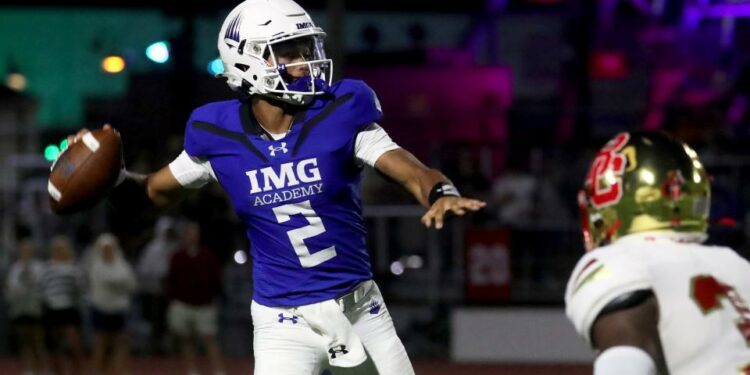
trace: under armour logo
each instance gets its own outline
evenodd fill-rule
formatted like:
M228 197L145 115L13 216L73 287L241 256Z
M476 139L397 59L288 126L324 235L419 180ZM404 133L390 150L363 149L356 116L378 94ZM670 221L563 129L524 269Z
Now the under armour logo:
M337 348L335 347L330 348L328 352L331 354L331 359L335 359L336 358L336 354L341 353L339 354L344 355L348 353L350 351L346 350L346 345L338 345L339 349L335 349Z
M278 322L281 323L282 323L286 320L288 320L292 322L292 324L297 324L298 321L298 317L295 315L290 316L292 317L285 317L283 313L279 313L278 316Z
M374 301L373 301L370 306L370 308L369 313L373 315L377 315L379 312L381 308L381 305L378 303Z
M274 147L273 145L269 145L268 148L269 151L271 156L275 156L276 152L280 151L287 154L288 150L286 147L286 142L282 142L280 147Z

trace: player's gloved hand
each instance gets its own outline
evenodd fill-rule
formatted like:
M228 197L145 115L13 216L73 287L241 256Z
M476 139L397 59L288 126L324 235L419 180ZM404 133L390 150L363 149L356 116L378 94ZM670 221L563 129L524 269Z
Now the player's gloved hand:
M436 229L442 229L444 220L448 214L454 214L459 216L463 216L469 211L477 211L486 206L486 202L480 200L454 196L444 196L435 201L425 215L422 216L421 221L428 229L433 225L433 221Z

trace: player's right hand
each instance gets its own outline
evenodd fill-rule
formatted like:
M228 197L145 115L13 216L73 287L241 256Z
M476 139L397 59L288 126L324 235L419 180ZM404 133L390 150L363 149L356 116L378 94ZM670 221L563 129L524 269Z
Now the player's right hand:
M421 221L427 228L431 228L433 221L435 229L442 229L445 218L450 214L461 216L465 215L469 211L478 211L486 206L486 202L480 200L463 197L449 196L443 196L436 201L422 217Z

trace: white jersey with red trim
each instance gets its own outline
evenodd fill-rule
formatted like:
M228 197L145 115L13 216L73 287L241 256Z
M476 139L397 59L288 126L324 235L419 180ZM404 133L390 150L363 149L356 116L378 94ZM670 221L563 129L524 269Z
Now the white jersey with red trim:
M671 375L750 374L750 309L747 304L750 299L750 264L730 248L701 245L696 236L664 232L652 232L635 234L623 237L614 243L587 253L577 264L568 283L566 293L566 312L579 334L589 343L591 327L602 309L615 298L629 292L646 289L652 290L657 299L660 313L659 332L664 354Z

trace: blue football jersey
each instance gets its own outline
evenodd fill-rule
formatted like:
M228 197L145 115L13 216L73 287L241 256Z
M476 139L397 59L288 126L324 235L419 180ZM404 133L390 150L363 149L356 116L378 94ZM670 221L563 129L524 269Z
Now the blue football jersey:
M361 81L343 80L331 86L328 95L318 96L309 107L297 114L288 134L281 140L271 139L253 118L249 103L238 100L215 102L198 108L192 113L186 128L184 148L189 155L208 159L220 184L227 193L239 218L245 223L253 257L254 300L266 306L295 306L313 303L339 296L348 292L361 282L372 278L369 256L366 247L360 192L361 168L354 163L356 135L370 124L379 120L382 114L375 93Z

